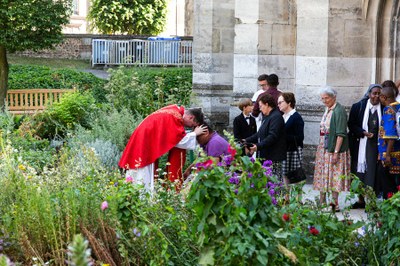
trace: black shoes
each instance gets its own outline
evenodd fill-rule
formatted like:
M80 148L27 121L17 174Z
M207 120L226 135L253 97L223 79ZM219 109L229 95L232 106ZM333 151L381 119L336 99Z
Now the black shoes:
M365 207L365 202L360 202L358 201L354 203L351 207L351 209L364 209Z

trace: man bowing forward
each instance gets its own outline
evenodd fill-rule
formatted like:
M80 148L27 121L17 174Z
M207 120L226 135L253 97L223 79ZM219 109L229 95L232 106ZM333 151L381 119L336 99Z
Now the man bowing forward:
M144 184L146 190L152 191L154 187L154 173L157 168L158 159L164 154L168 152L169 169L167 169L168 179L173 182L179 179L178 190L182 181L182 169L185 163L186 157L186 149L195 149L196 145L196 136L200 135L206 132L206 128L202 126L204 116L200 108L193 108L185 110L183 106L169 105L154 112L145 118L133 132L119 162L120 167L128 170L126 175L132 177L135 182ZM186 134L185 127L194 129L194 131Z

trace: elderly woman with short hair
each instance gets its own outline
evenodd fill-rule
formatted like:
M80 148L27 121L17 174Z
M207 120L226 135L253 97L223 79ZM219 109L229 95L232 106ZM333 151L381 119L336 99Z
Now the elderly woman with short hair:
M326 192L332 193L333 201L331 205L334 211L339 211L338 200L340 191L348 191L350 187L350 181L349 177L350 171L350 155L348 147L347 124L347 115L343 106L336 101L337 92L329 86L320 90L321 99L326 108L320 124L320 136L319 143L316 154L313 186L315 190L320 190L320 204L326 205Z

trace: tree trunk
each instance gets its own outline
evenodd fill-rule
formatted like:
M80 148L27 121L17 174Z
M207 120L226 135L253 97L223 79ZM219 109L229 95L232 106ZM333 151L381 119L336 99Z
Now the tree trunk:
M5 105L6 101L7 92L8 84L8 78L9 68L7 58L7 52L5 46L1 45L0 46L0 110L4 110Z

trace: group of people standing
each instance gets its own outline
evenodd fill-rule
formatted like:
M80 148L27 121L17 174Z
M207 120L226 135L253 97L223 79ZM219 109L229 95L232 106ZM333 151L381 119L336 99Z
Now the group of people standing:
M353 174L359 178L368 186L372 187L377 195L386 199L396 192L399 184L400 164L400 103L396 101L396 97L400 98L396 84L391 81L386 81L382 84L372 84L368 89L363 98L352 106L348 120L345 108L337 100L337 93L334 89L327 87L320 90L321 101L326 107L320 123L319 140L316 154L313 181L313 189L320 191L320 204L336 211L340 210L338 201L340 192L349 190ZM261 89L255 93L252 99L241 99L238 106L242 112L233 122L234 135L237 140L243 142L247 152L251 154L256 153L259 158L272 161L275 174L282 177L285 184L289 184L287 173L301 167L303 155L304 121L295 108L296 101L294 93L284 92L277 89L279 82L278 77L274 74L268 75L264 74L259 76L258 81ZM351 208L365 208L365 202L363 195L359 195L359 199ZM327 201L327 193L331 194L332 198Z
M368 186L374 189L377 196L381 196L385 199L389 198L398 190L400 170L400 126L399 122L400 108L398 89L393 81L386 81L381 84L371 84L363 98L352 106L350 113L348 122L350 146L351 158L351 172L356 175ZM365 200L363 196L359 194L359 200L352 206L355 208L361 208L365 207Z
M303 154L304 126L304 122L301 116L295 109L296 101L294 94L290 92L283 92L278 89L279 79L277 75L273 74L268 75L263 74L258 77L260 90L255 93L252 99L241 99L239 102L239 107L242 113L236 117L233 122L233 132L236 140L243 143L246 152L250 155L256 154L256 156L262 160L272 160L272 165L273 173L282 178L285 184L289 184L287 173L300 167Z
M328 86L320 91L321 101L326 107L320 124L319 141L316 154L313 187L320 192L320 204L332 207L335 210L339 210L338 199L340 192L350 190L351 173L356 175L367 185L373 187L377 194L382 194L385 199L395 192L400 172L400 127L399 123L400 103L395 100L398 93L396 85L387 81L383 84L372 84L362 99L353 105L348 120L345 108L336 100L337 92ZM177 180L182 184L182 178L190 175L190 169L184 169L186 149L195 149L199 143L207 155L220 160L222 155L228 155L229 143L204 121L204 115L199 108L185 109L174 104L160 109L146 117L133 133L123 153L119 166L127 170L127 174L138 182L142 182L148 190L153 190L158 158L169 151L167 174L171 181ZM290 182L287 176L289 172L301 167L303 155L304 122L301 116L295 109L296 103L295 95L290 92L283 92L278 89L279 77L274 74L258 76L259 89L251 99L245 98L239 101L240 114L233 120L233 131L235 139L243 145L243 152L249 156L255 156L262 160L271 160L274 174L281 178L287 186ZM352 206L359 209L365 206L364 198L360 194L359 201ZM327 204L326 193L332 193L332 202ZM188 133L185 128L193 130Z

